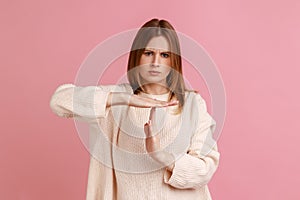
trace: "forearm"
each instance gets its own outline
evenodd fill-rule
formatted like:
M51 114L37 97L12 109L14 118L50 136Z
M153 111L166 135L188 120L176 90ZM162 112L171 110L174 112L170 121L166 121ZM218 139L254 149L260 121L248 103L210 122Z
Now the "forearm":
M107 107L118 105L128 105L130 100L131 95L128 94L123 92L109 92L106 104L106 108Z
M57 115L63 117L74 117L86 120L92 120L101 117L105 117L107 112L107 105L111 105L109 103L113 102L113 104L121 104L125 101L123 95L120 95L124 92L115 92L119 95L113 95L109 101L109 95L112 91L117 89L122 91L121 87L106 85L108 86L88 86L84 87L76 86L73 84L63 84L58 87L55 91L51 98L50 102L50 106L53 112Z

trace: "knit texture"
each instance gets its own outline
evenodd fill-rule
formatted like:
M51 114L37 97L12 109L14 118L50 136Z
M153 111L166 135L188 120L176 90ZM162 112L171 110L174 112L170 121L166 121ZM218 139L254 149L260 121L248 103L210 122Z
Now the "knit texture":
M109 92L126 92L132 94L133 92L129 84L92 86L80 87L70 83L61 85L56 89L50 100L50 106L54 113L61 117L72 118L89 123L90 128L89 149L91 153L86 198L88 200L139 200L143 199L156 200L164 199L179 200L204 200L212 198L207 186L218 166L220 154L217 149L217 145L212 136L216 124L212 117L208 114L205 101L199 94L192 92L186 92L184 108L181 114L176 115L172 114L176 106L157 109L155 118L156 132L160 137L160 144L161 150L173 154L176 159L174 168L172 172L153 160L146 151L145 142L144 125L149 119L150 108L141 108L125 106L116 106L106 107ZM156 95L141 93L139 95L165 101L168 99L168 94Z

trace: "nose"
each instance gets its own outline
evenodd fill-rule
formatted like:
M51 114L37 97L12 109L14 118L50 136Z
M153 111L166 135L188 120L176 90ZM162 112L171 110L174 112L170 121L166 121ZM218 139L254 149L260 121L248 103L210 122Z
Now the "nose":
M151 65L151 66L155 67L159 67L160 62L159 58L159 54L157 51L153 57L153 59Z

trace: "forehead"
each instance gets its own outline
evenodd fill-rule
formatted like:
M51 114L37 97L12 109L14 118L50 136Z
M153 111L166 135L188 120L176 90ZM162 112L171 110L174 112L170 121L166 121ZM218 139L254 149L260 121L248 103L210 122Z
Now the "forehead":
M169 44L166 38L162 36L156 36L158 37L153 37L148 43L146 46L146 49L155 49L167 51L171 51L170 50Z

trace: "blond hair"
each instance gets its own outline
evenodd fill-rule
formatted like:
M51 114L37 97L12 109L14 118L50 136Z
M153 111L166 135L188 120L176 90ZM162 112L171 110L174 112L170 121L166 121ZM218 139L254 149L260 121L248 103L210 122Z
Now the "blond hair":
M178 108L176 114L181 112L184 104L186 87L183 79L182 72L182 64L180 48L178 37L172 25L168 21L164 20L159 20L154 18L144 24L139 30L133 42L130 53L129 57L128 62L127 72L131 71L127 75L130 84L135 94L137 94L144 90L140 82L139 77L137 70L131 70L138 66L139 66L140 58L144 52L145 48L148 43L153 37L162 36L168 41L170 49L171 70L167 78L167 85L170 92L169 101L175 97L179 102Z

